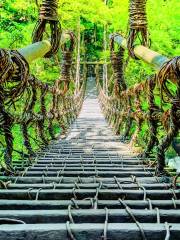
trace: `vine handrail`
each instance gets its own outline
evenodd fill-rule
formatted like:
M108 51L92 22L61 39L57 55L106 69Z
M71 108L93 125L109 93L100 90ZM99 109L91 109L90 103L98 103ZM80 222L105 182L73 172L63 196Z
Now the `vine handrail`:
M163 65L164 64L168 61L169 61L169 58L159 53L152 50L147 47L140 45L135 45L134 48L134 53L137 58L142 60L151 65L157 70L159 70ZM110 40L113 36L115 42L124 49L126 50L128 49L127 40L119 34L111 34L110 36Z
M30 45L17 51L1 49L0 53L1 57L2 65L0 66L2 73L0 80L1 84L0 89L1 93L0 106L1 104L0 115L0 129L4 139L1 145L5 150L4 153L4 161L3 168L7 174L14 174L13 163L13 152L19 153L21 157L28 156L29 160L36 154L31 143L35 143L36 147L46 145L52 139L56 139L55 127L59 126L64 134L68 127L77 116L81 108L84 96L86 81L86 64L83 65L83 70L81 67L80 78L80 89L77 91L73 91L69 90L69 84L74 81L75 77L71 73L71 69L73 62L73 56L75 36L71 33L65 33L66 35L60 46L65 46L67 41L71 42L71 48L66 47L62 47L62 54L64 58L62 65L61 77L55 81L52 85L42 82L34 76L29 74L29 64L36 59L42 57L48 53L51 48L51 44L47 39ZM19 126L22 135L24 148L21 151L14 149L14 142L13 129ZM32 131L34 132L32 136Z
M96 70L97 85L99 90L99 98L102 109L109 123L114 129L117 134L121 134L121 139L124 140L130 139L130 145L132 146L138 143L140 145L139 140L139 136L142 130L142 128L146 123L149 127L149 137L145 149L139 156L146 158L150 157L154 147L157 147L156 159L157 165L157 175L163 175L168 173L164 171L165 165L165 153L175 137L177 136L180 128L179 115L180 117L180 57L176 57L171 60L157 52L153 51L145 46L134 46L133 52L136 58L140 59L153 66L157 73L151 76L146 80L139 83L132 87L123 90L123 82L124 76L122 76L124 67L125 62L113 63L114 59L118 59L119 53L123 49L128 49L127 40L118 34L112 34L111 39L119 45L119 51L116 53L111 53L113 57L111 60L114 73L114 77L121 76L123 80L114 79L114 86L120 84L119 89L121 89L118 95L115 86L114 91L111 95L106 95L101 86L99 78L99 70ZM161 126L166 133L162 139L160 138L158 129ZM115 50L110 46L111 52ZM122 71L118 75L117 71ZM156 96L159 98L157 103ZM117 63L120 66L117 68Z

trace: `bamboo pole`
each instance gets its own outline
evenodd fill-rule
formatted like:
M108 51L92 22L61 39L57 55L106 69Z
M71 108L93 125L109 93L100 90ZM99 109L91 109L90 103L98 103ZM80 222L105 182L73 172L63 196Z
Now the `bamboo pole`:
M55 239L59 240L61 239L65 240L74 239L87 239L92 240L106 239L102 236L104 229L104 224L92 223L74 224L67 222L66 223L46 224L19 224L9 225L7 224L1 225L0 234L0 239L6 239L10 240L21 239L43 239L50 240ZM108 239L119 240L124 240L122 239L131 240L137 240L141 239L141 235L139 229L135 223L108 223L108 230L107 228ZM165 239L166 233L165 223L158 224L160 223L142 223L141 227L147 236L147 239ZM179 236L180 232L179 224L171 223L170 233L171 239L175 240L179 240ZM67 226L72 235L71 237L67 230ZM105 214L104 217L105 220Z
M24 57L29 64L35 60L39 58L45 57L44 56L45 54L50 51L51 47L51 45L50 41L46 40L42 40L44 41L37 42L33 44L31 44L23 48L19 49L18 50L20 54ZM61 37L61 44L65 42L68 38L69 40L69 35L64 32Z
M139 46L135 46L134 51L135 54L137 58L138 58L153 66L156 70L159 70L162 66L163 64L169 60L166 56L163 56L163 55L148 48L141 45L137 45ZM120 35L116 35L114 39L116 43L120 45L122 48L127 49L127 40L121 36ZM113 35L110 35L110 39L111 37Z
M43 40L43 41L32 44L18 50L20 54L24 57L29 64L33 61L39 58L41 58L51 49L51 45L49 41L45 40Z
M36 201L32 200L14 200L0 199L0 210L26 210L55 209L59 210L68 208L68 206L72 204L72 200L40 200ZM106 207L110 209L122 209L123 207L119 201L117 200L98 200L97 204L99 209L103 209ZM172 199L168 200L151 200L151 201L153 208L167 209L171 209L174 208L174 204L172 200ZM148 200L144 201L140 200L133 201L135 200L124 200L124 203L128 205L130 208L137 209L142 209L149 208L149 202ZM86 208L91 208L92 206L92 202L87 200L75 200L75 202L80 209ZM180 209L180 200L174 200L174 201L176 205L177 209ZM51 186L52 188L52 183Z
M56 209L44 210L25 210L21 211L17 210L0 210L0 219L6 218L11 219L15 218L20 220L26 222L26 224L48 224L65 223L69 217L69 210L65 209L58 210ZM77 224L90 223L104 223L105 211L104 209L72 209L71 214ZM157 217L157 209L146 210L148 209L132 209L131 212L138 221L142 223L153 223ZM129 216L129 213L124 209L108 209L108 215L109 223L115 222L128 224L132 222L132 220ZM160 209L160 219L164 219L168 222L173 223L180 223L180 211L177 209L173 209L169 210L165 209Z

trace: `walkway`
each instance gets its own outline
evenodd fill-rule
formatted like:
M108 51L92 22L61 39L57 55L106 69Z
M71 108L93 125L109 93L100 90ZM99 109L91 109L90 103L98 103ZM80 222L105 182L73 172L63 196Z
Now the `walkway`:
M120 143L118 136L114 136L112 131L108 126L101 112L98 102L94 80L89 78L86 96L80 116L72 126L70 132L66 138L62 140L52 142L47 148L40 153L35 163L20 177L10 177L11 183L9 184L8 189L0 190L0 224L3 223L0 227L0 239L5 240L53 240L63 240L70 239L85 240L110 239L115 240L164 239L168 240L170 232L172 240L180 239L180 224L171 224L180 222L180 199L180 191L170 189L170 184L161 183L158 178L153 176L154 169L145 167L140 159L132 155L126 144ZM20 164L16 164L20 169Z

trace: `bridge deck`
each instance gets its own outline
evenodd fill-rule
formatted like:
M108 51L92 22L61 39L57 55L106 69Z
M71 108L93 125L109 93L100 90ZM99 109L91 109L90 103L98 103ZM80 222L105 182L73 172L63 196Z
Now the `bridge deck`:
M17 177L11 177L12 183L9 184L8 189L0 190L0 225L0 239L7 240L24 239L28 240L33 239L43 240L54 239L59 240L74 239L87 240L105 239L120 240L124 239L128 240L147 239L169 239L169 233L173 240L179 239L180 229L180 191L171 189L171 184L162 183L158 178L153 175L154 169L145 167L142 160L133 155L126 144L120 143L119 137L114 135L112 131L108 126L101 112L97 97L94 81L93 79L89 79L87 87L87 91L82 110L78 118L71 128L69 133L65 139L53 142L39 154L36 162L23 173L20 165L16 162L16 166L24 175Z

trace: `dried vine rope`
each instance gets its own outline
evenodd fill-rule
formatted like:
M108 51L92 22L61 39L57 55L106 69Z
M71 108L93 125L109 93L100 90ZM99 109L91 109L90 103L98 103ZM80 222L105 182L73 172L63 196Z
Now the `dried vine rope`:
M46 57L50 57L54 54L56 54L59 48L60 41L61 35L61 27L58 18L58 11L57 13L58 5L57 0L43 0L43 1L40 7L39 19L34 29L33 34L33 43L36 42L41 41L43 38L44 33L46 29L46 25L48 24L50 25L51 35L51 50L44 56Z
M124 51L125 51L121 46L118 51L119 52L115 52L114 40L114 36L112 36L110 43L111 61L113 69L114 75L114 91L115 95L119 95L122 91L126 90L127 86L125 82L124 75Z
M54 138L54 120L59 123L62 128L64 128L64 122L70 124L79 113L83 101L85 89L85 80L83 83L80 90L72 95L63 94L56 81L52 86L39 81L36 77L29 75L29 66L25 59L17 51L8 51L0 48L0 57L1 55L0 67L0 131L3 135L5 140L4 149L5 147L4 155L5 165L4 170L5 174L11 175L15 173L12 167L12 154L14 150L13 142L14 140L12 132L12 128L15 124L19 124L24 141L24 145L28 153L27 157L29 157L35 154L33 150L31 140L33 140L38 147L48 143L49 140ZM63 45L63 54L65 54L62 65L62 80L67 81L68 85L66 90L68 90L70 80L70 74L73 58L73 52L75 44L75 38L72 32L70 35L70 40L67 45ZM29 130L30 126L34 128L38 137L41 141L33 138L30 134ZM22 96L24 97L23 105L21 110L17 112L16 105L17 107ZM52 98L52 104L46 104L47 99ZM47 140L47 131L49 131L50 138ZM13 103L13 112L10 108ZM83 75L83 81L85 79L85 75ZM38 107L38 113L36 105Z
M9 75L13 75L11 74L15 71L14 68L12 60L11 62L11 57L10 52L4 49L1 49L0 52L0 60L1 58L0 65L0 84L2 84L8 79Z
M177 136L180 128L180 57L178 56L169 61L163 65L159 72L157 76L157 83L160 87L161 97L162 101L166 103L171 103L171 107L169 111L169 126L167 134L162 140L159 145L157 151L157 162L158 162L156 174L157 172L157 175L167 174L164 170L165 164L165 152L172 142L175 136L176 137ZM168 85L169 82L173 83L176 87L176 91L172 91L172 89Z
M180 56L179 56L177 57L176 57L164 64L157 75L157 83L159 84L161 91L161 97L164 103L170 102L177 105L180 105L179 90L180 92ZM173 91L170 91L169 87L166 85L168 85L168 81L170 81L174 83L177 87L177 91L174 96ZM164 98L164 94L166 95L168 99L167 100Z
M64 95L65 95L69 87L69 86L71 79L71 69L72 65L73 53L75 45L75 36L73 32L68 32L66 33L70 36L70 40L62 45L61 47L62 51L62 57L61 72L61 76L59 80L57 80L56 84L59 89L61 90L61 94ZM62 86L63 84L63 88Z
M24 91L28 83L29 70L29 66L27 62L23 56L18 52L13 50L10 50L0 49L0 56L1 60L0 65L0 75L1 93L4 98L8 99L8 103L12 103L18 100L18 99Z
M140 40L140 44L145 46L149 46L150 44L149 35L147 27L148 23L147 24L146 5L147 0L130 0L129 11L129 26L130 24L129 30L127 44L130 56L133 58L137 58L136 57L134 53L134 44L137 38L141 39Z
M0 49L0 59L1 57L0 68L1 73L0 76L0 117L1 115L0 122L0 128L4 135L6 143L6 148L4 156L7 166L10 166L12 155L13 147L13 136L11 131L14 119L7 109L18 100L23 93L26 88L28 84L29 68L28 64L22 55L16 51L7 50L3 49Z
M161 113L161 109L160 108L155 102L154 90L156 86L156 76L152 75L154 76L150 76L147 82L148 86L148 103L149 107L148 116L147 115L149 125L150 133L149 139L145 150L144 151L141 155L143 157L149 157L152 150L155 145L158 144L157 131L158 126L158 122L160 118Z
M139 156L149 157L152 150L155 145L158 145L156 157L157 163L157 169L156 173L158 176L168 174L164 171L165 163L165 152L179 132L180 126L180 57L176 57L163 65L158 75L152 76L148 80L126 90L121 92L120 96L106 96L98 83L99 93L99 97L102 109L109 123L112 127L116 128L116 132L121 133L117 131L123 123L126 124L126 132L132 131L131 124L127 124L127 120L130 119L135 123L136 131L130 133L131 137L131 141L136 138L139 133L144 122L149 122L150 134L147 146L144 152ZM158 132L158 126L161 124L167 133L160 143L159 141ZM162 98L162 102L165 103L163 107L155 101L155 96L156 92ZM148 101L148 111L142 108L143 101ZM166 107L168 102L168 110L164 110L164 106ZM171 86L173 82L174 86Z
M125 131L124 135L127 136L131 135L131 142L133 138L136 140L141 130L142 124L145 122L149 122L150 132L149 140L145 150L140 156L149 157L152 150L155 145L158 145L156 158L157 166L156 175L165 175L167 171L164 171L165 165L165 153L175 137L178 135L180 127L180 57L178 56L164 64L158 74L132 88L128 88L127 90L123 91L117 96L112 96L110 97L105 95L99 83L98 83L99 93L99 97L102 109L108 121L118 134L120 134L119 129L125 124ZM140 40L142 45L149 46L150 43L147 28L147 21L145 9L146 5L146 1L131 0L130 5L130 30L128 40L128 47L130 54L134 58L133 46L136 39L141 36ZM163 126L167 134L159 143L158 128L159 125ZM117 56L112 55L114 52L113 40L111 40L111 52L112 66L114 63L116 69L116 61ZM155 101L155 96L156 92L161 98L161 105ZM148 101L148 112L145 108L143 100ZM136 128L133 135L132 128L135 122ZM117 67L121 68L120 63ZM99 82L99 75L97 78ZM116 70L115 71L115 77L116 75Z
M139 133L140 133L142 126L142 125L144 121L144 113L142 107L141 94L143 92L145 92L146 82L145 83L141 83L136 85L134 85L132 95L134 98L134 103L135 111L132 112L131 115L136 122L136 126L135 131L131 138L130 145L131 146L132 146L136 143L137 143Z

